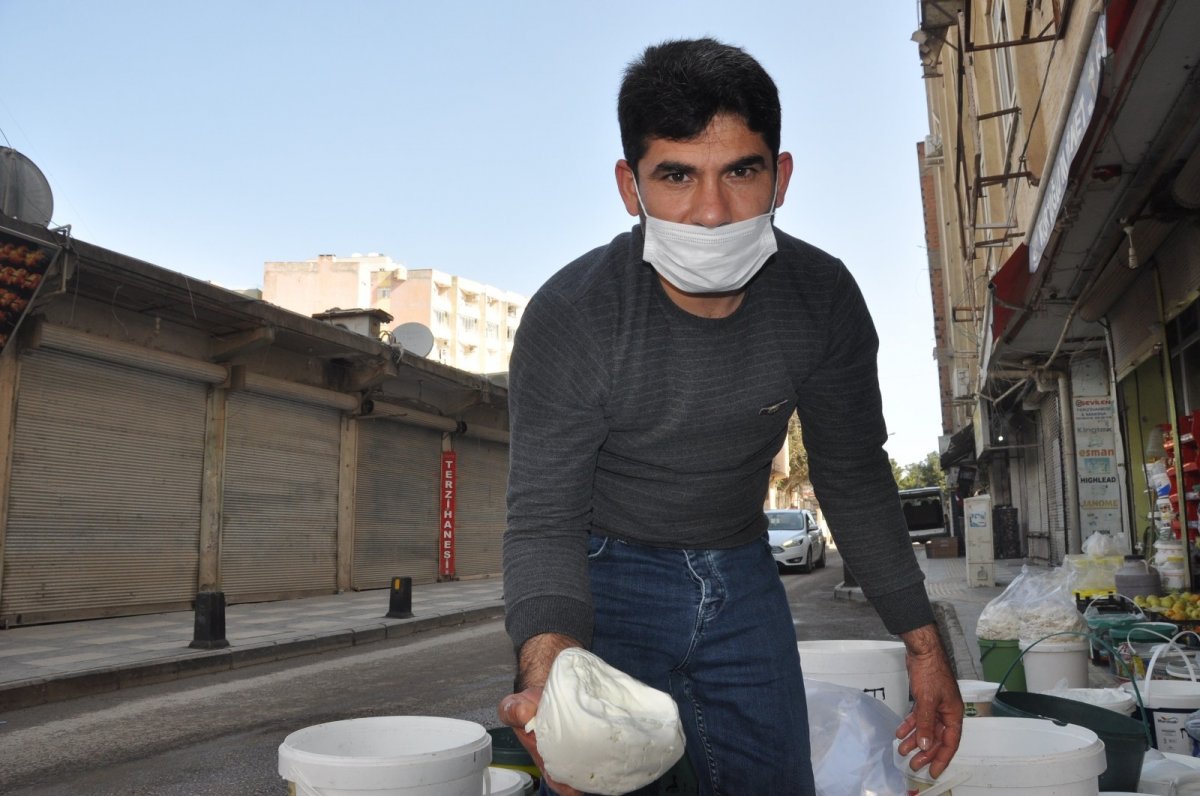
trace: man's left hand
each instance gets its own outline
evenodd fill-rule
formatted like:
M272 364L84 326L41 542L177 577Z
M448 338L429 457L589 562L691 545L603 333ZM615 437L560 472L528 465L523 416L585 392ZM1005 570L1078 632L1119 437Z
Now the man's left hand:
M907 649L906 664L914 703L912 711L897 728L896 737L902 740L897 750L902 756L918 749L910 762L911 769L917 770L928 764L930 775L935 779L946 769L958 748L961 738L964 708L958 685L935 625L930 624L900 635Z

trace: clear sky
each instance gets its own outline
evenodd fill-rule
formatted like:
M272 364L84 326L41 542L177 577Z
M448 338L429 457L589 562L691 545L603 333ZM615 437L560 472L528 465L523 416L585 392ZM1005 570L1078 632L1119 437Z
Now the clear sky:
M564 264L633 225L616 192L612 167L621 154L614 104L622 70L645 46L665 39L709 35L743 47L761 61L779 85L784 112L782 146L795 155L796 173L776 224L844 259L863 289L881 337L880 369L891 457L906 465L937 449L940 412L915 144L927 134L925 95L915 43L916 4L899 0L820 2L813 0L667 0L411 2L373 0L163 2L159 0L0 0L1 142L30 157L46 175L55 196L54 225L71 225L74 237L233 289L262 285L263 262L378 251L411 268L434 268L528 295Z

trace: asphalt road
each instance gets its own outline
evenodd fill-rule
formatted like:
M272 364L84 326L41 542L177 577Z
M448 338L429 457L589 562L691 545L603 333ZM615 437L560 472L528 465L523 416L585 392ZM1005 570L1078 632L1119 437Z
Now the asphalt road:
M348 650L30 708L0 717L0 793L16 796L258 796L284 796L287 787L277 774L277 748L288 732L325 721L372 715L433 715L460 718L495 727L495 706L511 687L512 653L501 622L491 621ZM828 567L810 574L783 574L800 639L881 639L889 637L873 610L861 603L833 599L833 588L841 579L841 561L831 553Z

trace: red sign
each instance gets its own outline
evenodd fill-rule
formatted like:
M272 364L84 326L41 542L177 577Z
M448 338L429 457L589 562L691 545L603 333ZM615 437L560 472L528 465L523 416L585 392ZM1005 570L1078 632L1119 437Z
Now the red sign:
M446 450L442 455L439 491L440 518L439 541L439 579L444 580L455 578L455 538L456 482L457 467L456 452Z

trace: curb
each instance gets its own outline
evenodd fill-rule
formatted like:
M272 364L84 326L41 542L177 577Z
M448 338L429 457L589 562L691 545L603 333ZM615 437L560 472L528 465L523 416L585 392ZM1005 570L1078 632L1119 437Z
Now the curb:
M189 651L170 658L131 664L114 664L58 677L50 676L14 682L0 686L0 712L25 708L91 695L225 671L405 637L421 632L503 617L504 605L498 604L401 621L394 624L378 623L359 628L342 629L281 641L261 642L209 651Z
M968 643L952 603L942 600L931 601L935 620L943 646L949 657L955 676L959 679L979 679L974 653ZM862 602L868 602L859 586L849 587L843 581L834 588L834 599Z
M949 656L956 679L981 679L976 666L974 653L968 643L964 632L958 619L957 613L952 603L940 600L931 602L939 634L944 648Z

